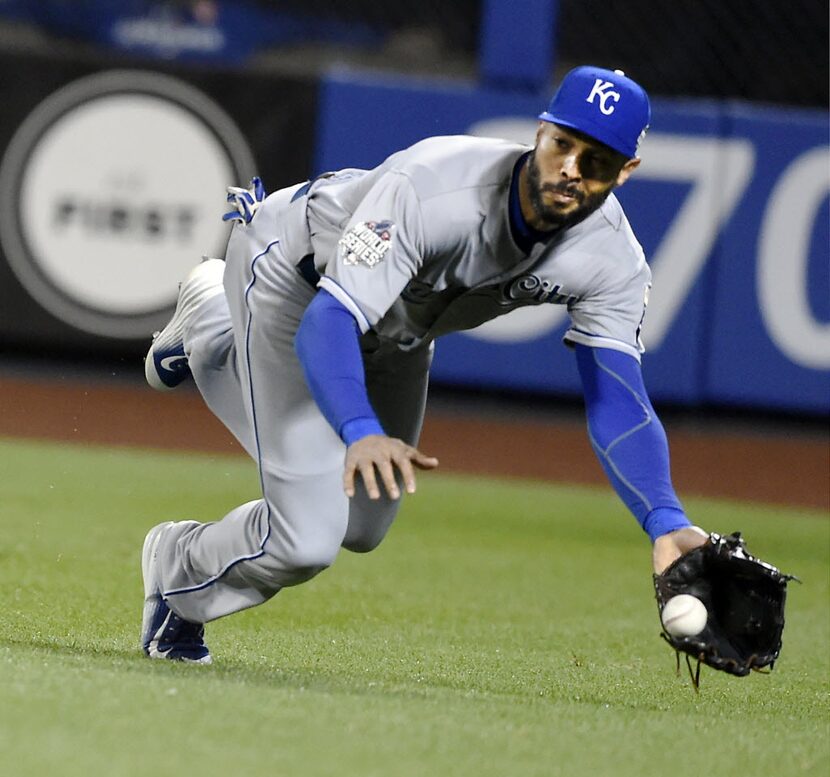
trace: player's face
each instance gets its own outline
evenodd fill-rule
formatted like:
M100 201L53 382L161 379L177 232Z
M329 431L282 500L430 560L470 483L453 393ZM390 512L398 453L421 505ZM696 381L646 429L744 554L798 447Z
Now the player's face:
M526 197L531 213L527 212L523 202L523 212L531 226L544 231L577 223L601 206L614 187L623 184L639 163L639 159L627 159L623 155L583 134L548 122L540 122L534 150L530 155L526 169Z

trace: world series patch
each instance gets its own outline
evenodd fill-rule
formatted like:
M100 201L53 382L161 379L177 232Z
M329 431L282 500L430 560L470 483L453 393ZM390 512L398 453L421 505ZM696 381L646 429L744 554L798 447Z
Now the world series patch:
M343 250L344 264L349 265L363 264L371 269L381 262L384 256L389 249L395 226L391 221L370 221L356 223L337 243Z

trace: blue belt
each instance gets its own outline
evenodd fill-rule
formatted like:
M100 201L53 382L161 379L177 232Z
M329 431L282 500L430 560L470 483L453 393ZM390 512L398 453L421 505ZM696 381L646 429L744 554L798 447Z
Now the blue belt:
M316 291L318 282L321 276L317 271L314 264L314 254L308 254L301 259L296 266L297 271L310 286Z

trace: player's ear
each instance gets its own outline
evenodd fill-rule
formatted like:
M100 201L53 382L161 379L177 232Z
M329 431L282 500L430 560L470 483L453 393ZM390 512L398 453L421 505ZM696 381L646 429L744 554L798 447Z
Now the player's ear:
M616 181L616 186L621 186L626 182L632 173L640 164L641 159L636 157L627 160L621 168Z

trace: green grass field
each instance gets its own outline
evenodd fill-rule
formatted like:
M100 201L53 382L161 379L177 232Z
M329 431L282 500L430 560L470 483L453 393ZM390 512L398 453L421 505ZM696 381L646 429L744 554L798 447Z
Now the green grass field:
M674 653L661 641L652 591L647 540L610 491L427 474L380 550L362 557L344 552L335 566L307 585L283 592L266 605L208 626L213 667L177 666L142 658L137 642L142 598L138 557L145 530L161 519L176 518L218 519L230 507L258 495L254 469L245 459L0 441L0 773L13 777L36 775L268 775L366 777L469 775L477 777L707 775L822 775L830 771L830 523L822 513L688 499L687 506L701 525L721 531L744 530L751 550L804 579L791 587L783 654L773 674L734 678L703 670L702 691L696 697L687 677L674 675Z

